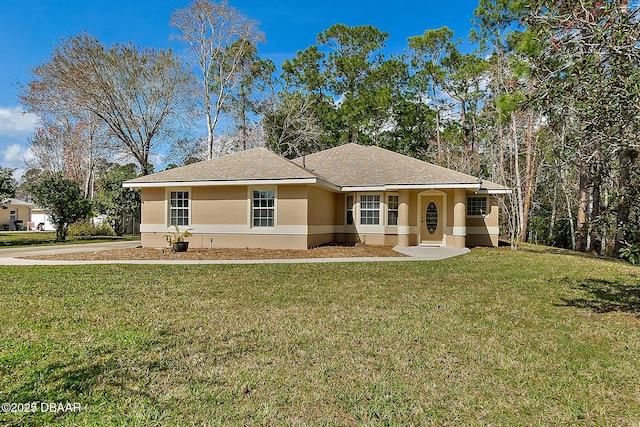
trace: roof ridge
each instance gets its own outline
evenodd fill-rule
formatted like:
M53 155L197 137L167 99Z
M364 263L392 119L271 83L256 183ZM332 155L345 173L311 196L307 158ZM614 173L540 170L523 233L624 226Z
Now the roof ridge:
M367 148L378 149L396 156L401 156L418 162L425 163L431 166L436 168L441 169L450 173L453 172L457 174L463 175L467 177L476 179L479 177L462 172L433 163L428 161L419 159L411 156L406 155L374 145L364 147Z
M278 155L277 154L272 152L274 154L300 169L308 173L310 173L316 177L333 184L333 183L319 174L317 173L313 170L309 169L304 166L298 164L293 161L294 160L299 159L297 158L295 159L287 159L286 157ZM305 155L302 156L298 158L303 158Z

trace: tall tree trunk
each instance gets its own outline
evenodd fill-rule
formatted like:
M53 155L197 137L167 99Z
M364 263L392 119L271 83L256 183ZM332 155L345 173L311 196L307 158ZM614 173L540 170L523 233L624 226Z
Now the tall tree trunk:
M435 109L435 116L436 140L437 148L436 163L441 166L442 164L442 148L441 143L440 120L440 107L438 102L436 90L434 81L432 88L432 101L434 105Z
M591 198L590 226L589 237L589 252L597 254L599 250L600 237L598 228L597 219L600 215L601 209L601 185L600 181L597 177L593 182Z
M573 208L571 202L570 193L572 193L569 188L568 183L567 177L566 164L558 161L556 158L556 165L558 166L560 175L560 182L563 192L565 196L565 200L566 208L570 226L570 233L572 245L572 249L576 250L577 247L575 227L573 215ZM562 137L562 141L564 141L564 131Z
M587 237L589 229L588 212L589 190L588 186L589 184L589 180L587 167L583 162L579 167L578 209L577 214L576 246L576 250L584 252L587 250Z
M537 153L535 145L534 130L534 125L533 114L529 114L527 129L525 135L526 152L525 159L525 177L523 203L522 228L518 238L520 242L526 242L528 224L531 208L534 190L536 162Z
M467 158L467 162L468 164L469 146L469 141L467 129L466 107L466 103L462 99L461 104L461 125L462 129L463 149L463 153Z
M205 106L205 112L207 128L207 159L210 160L213 158L213 145L214 127L214 123L211 110L211 101L209 92L205 89L205 98L204 102ZM205 85L209 84L208 79L205 79L204 82Z
M516 234L515 236L518 241L523 241L519 239L523 232L524 217L523 192L520 168L519 150L518 137L517 122L516 120L517 114L512 114L512 151L511 155L512 161L512 166L511 173L515 181L515 203L517 215L516 230ZM525 238L526 240L526 234L524 234Z
M552 204L551 208L552 208L549 226L549 230L548 235L546 240L550 242L553 236L553 233L555 226L557 211L557 184L554 186Z
M631 194L630 190L631 180L631 168L633 164L636 153L627 147L621 147L618 152L619 173L618 190L617 225L618 229L616 234L616 238L614 254L618 256L620 248L624 247L627 238L627 229L631 212L630 198Z

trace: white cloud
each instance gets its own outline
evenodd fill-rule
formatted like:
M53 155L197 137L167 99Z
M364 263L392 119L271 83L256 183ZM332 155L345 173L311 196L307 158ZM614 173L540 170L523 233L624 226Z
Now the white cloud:
M0 166L4 167L17 168L13 175L17 178L21 176L24 172L25 166L25 160L28 160L33 157L29 147L18 143L12 143L3 148L2 140L0 137Z
M12 144L5 148L2 153L3 164L14 164L22 162L25 149L20 144Z
M20 107L0 107L0 136L14 137L31 133L35 128L38 123L38 119L36 115L26 112Z

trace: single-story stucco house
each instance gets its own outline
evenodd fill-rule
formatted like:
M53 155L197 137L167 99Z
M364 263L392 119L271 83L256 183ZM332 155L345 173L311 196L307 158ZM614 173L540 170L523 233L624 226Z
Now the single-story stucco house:
M141 240L144 247L166 247L165 236L177 224L181 230L191 228L190 247L304 249L331 242L364 242L368 244L401 246L426 245L460 247L480 245L497 246L499 230L499 210L496 196L511 191L503 186L377 147L350 143L292 160L288 160L263 148L257 148L129 180L122 185L134 189L142 189Z
M27 227L31 220L31 210L37 207L35 204L25 201L13 198L9 198L0 209L0 230L8 230L13 231L20 230L21 227Z

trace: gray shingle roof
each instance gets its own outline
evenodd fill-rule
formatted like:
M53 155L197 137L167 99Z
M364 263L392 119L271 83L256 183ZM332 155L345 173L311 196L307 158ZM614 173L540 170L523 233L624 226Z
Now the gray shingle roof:
M306 168L328 181L342 187L361 187L391 185L425 185L468 184L472 186L477 184L478 178L429 163L375 146L363 146L356 144L351 143L305 156L304 161ZM483 188L492 189L501 189L505 187L483 180ZM303 165L302 157L293 160L296 164Z
M12 198L6 200L5 205L10 206L8 205L18 206L35 207L37 206L33 203L26 201L18 199Z
M305 156L303 165L303 157L290 161L263 148L256 148L193 164L133 179L126 182L127 186L150 184L231 181L277 180L318 178L340 187L358 187L450 185L467 185L471 188L477 188L478 178L374 146L365 146L351 143ZM483 180L482 188L492 190L507 190L503 186Z
M254 148L248 150L201 162L152 174L127 181L128 184L149 183L178 182L213 181L267 180L293 179L316 178L314 174L284 158L273 153L264 148Z

